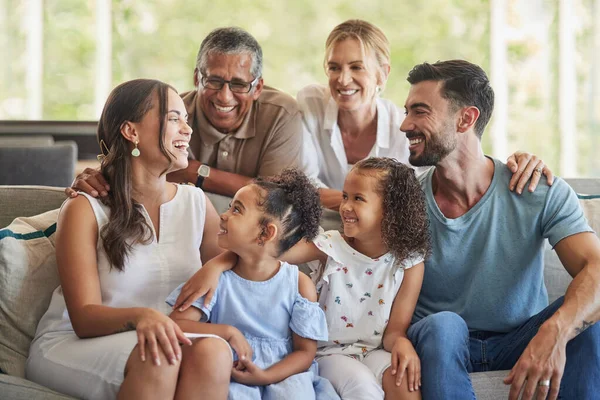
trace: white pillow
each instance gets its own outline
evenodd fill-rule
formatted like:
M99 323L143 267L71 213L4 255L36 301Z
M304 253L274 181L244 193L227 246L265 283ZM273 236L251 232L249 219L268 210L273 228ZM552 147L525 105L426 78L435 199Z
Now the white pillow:
M16 218L7 228L0 230L0 320L2 321L0 333L0 369L7 374L23 377L30 344L35 334L38 322L47 309L53 291L59 284L59 280L56 263L54 242L58 209L31 217Z

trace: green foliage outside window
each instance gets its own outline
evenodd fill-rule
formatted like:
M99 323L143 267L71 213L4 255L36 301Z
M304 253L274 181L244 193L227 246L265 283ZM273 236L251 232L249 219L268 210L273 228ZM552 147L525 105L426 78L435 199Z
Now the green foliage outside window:
M324 43L328 34L335 25L349 18L362 18L377 25L387 34L392 46L392 69L384 95L402 108L408 88L405 78L411 67L420 62L462 57L480 65L490 74L490 0L429 0L420 2L381 0L264 0L260 2L245 0L194 1L190 0L113 0L112 8L112 84L139 77L157 78L170 83L181 92L193 89L193 73L197 51L204 36L216 27L235 25L250 31L263 46L265 64L264 77L266 83L294 95L308 83L327 83L323 68ZM522 149L539 154L557 173L559 149L557 85L557 58L558 0L532 2L528 0L508 0L507 25L509 39L507 43L509 94L509 115L508 130L509 150ZM43 120L96 120L94 84L96 73L96 0L44 0L43 5ZM577 162L582 175L600 174L600 163L592 150L600 145L600 85L592 79L600 80L600 59L593 57L594 41L600 26L592 17L599 0L578 0L576 13L578 20L577 44L578 98L578 146L582 157ZM23 24L27 3L19 0L0 0L0 44L4 60L0 67L0 119L25 119L27 100L25 95L26 43L26 28ZM491 153L489 129L484 135L484 149ZM537 24L538 30L531 33L530 24Z

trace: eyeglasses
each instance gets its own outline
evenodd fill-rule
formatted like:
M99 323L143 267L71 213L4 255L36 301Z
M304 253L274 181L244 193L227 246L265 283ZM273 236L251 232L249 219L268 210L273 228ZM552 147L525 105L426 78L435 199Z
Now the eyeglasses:
M202 76L201 83L204 88L215 90L221 90L226 83L227 83L231 92L240 93L249 93L257 83L260 77L256 77L253 81L249 82L239 81L240 80L232 81L228 81L221 78L215 77L208 77Z

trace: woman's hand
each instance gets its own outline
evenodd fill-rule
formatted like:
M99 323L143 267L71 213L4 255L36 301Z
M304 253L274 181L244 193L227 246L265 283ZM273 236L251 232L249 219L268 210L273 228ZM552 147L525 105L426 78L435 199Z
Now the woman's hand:
M204 306L208 307L217 288L221 274L225 271L231 269L237 261L237 254L230 252L225 252L214 258L207 263L199 270L183 285L180 293L174 304L173 308L183 312L190 307L198 298L205 296Z
M396 376L396 385L400 387L405 371L407 374L408 391L418 390L421 385L421 371L420 360L412 344L408 338L404 337L398 337L396 340L391 352L392 357L391 374Z
M240 358L233 366L231 376L234 381L247 385L258 386L266 385L270 383L268 373L254 364L249 358Z
M513 173L513 175L509 183L509 189L518 193L521 194L528 181L530 181L528 189L531 193L534 191L538 184L542 174L546 176L547 182L550 187L553 183L554 176L552 172L544 163L540 158L530 153L517 151L508 158L506 165Z
M240 330L232 326L227 338L225 338L236 353L239 359L245 358L246 359L251 360L253 356L253 351L250 345L245 337Z
M108 195L108 191L110 191L110 187L104 178L100 171L90 168L86 168L83 172L76 177L72 183L71 187L65 189L65 194L69 197L77 197L77 191L82 191L94 197L100 196L104 197Z
M172 365L181 360L181 349L178 342L188 345L192 344L190 340L184 334L178 325L172 319L158 311L150 308L145 308L135 322L136 329L140 354L143 363L146 358L146 344L150 351L152 359L155 365L160 366L159 349L159 344L165 356Z

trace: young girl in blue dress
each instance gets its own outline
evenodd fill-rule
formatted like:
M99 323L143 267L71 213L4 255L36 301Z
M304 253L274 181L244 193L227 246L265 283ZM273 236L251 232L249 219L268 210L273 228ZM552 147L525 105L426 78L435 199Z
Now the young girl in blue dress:
M234 267L223 273L210 303L205 306L205 299L201 298L185 311L174 310L171 316L185 332L195 333L197 337L217 336L227 341L235 353L229 393L229 399L339 399L330 383L318 375L317 366L314 360L318 341L328 340L325 314L316 302L317 296L313 282L294 265L278 261L279 256L301 240L312 240L318 233L321 212L318 194L304 174L295 170L286 170L281 175L264 180L258 179L237 192L228 210L222 216L217 244L237 255ZM182 284L166 299L172 307L181 290Z
M390 158L370 158L356 163L345 180L340 215L343 225L343 234L337 231L322 232L310 243L299 243L281 257L289 262L300 263L317 260L317 264L311 266L313 279L317 284L320 304L326 315L330 339L319 341L317 353L320 375L329 379L343 400L361 400L390 398L399 399L420 399L420 361L406 333L412 317L423 278L423 260L430 251L428 224L424 197L419 183L412 169ZM186 288L176 303L185 304L206 291L216 280L214 276L230 266L235 258L225 253L209 263L204 271L198 273L186 284Z

